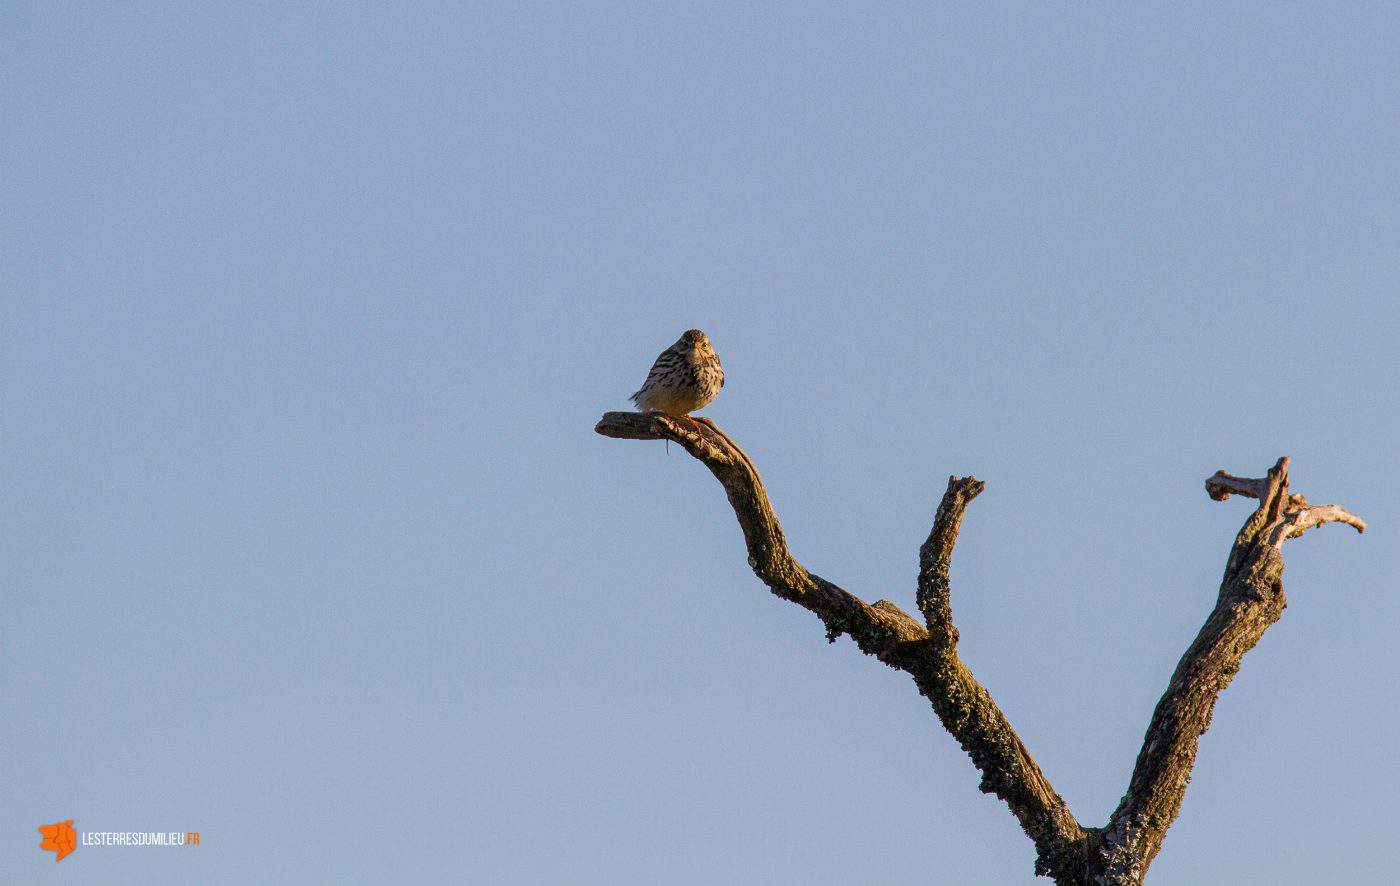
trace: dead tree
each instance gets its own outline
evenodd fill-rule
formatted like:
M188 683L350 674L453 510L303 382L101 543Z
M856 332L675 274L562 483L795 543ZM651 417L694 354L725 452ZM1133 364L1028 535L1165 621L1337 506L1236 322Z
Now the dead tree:
M678 419L659 413L608 412L596 426L596 432L612 438L674 441L706 466L724 487L746 540L749 566L774 594L816 614L825 625L829 641L847 633L864 653L909 674L944 726L961 745L981 774L980 790L1003 799L1037 849L1035 873L1053 878L1057 884L1140 885L1180 808L1201 735L1208 729L1215 701L1239 668L1242 657L1281 616L1286 601L1281 581L1283 542L1325 522L1342 522L1364 531L1364 521L1335 505L1309 505L1301 495L1288 492L1288 458L1281 458L1264 478L1246 479L1219 472L1205 481L1206 492L1217 501L1238 494L1260 502L1240 530L1230 552L1215 607L1180 660L1152 716L1126 794L1103 828L1080 825L991 697L959 657L950 603L949 564L965 508L986 486L974 477L950 477L927 541L922 545L916 599L923 623L886 599L871 604L807 570L792 557L756 467L739 446L708 419Z

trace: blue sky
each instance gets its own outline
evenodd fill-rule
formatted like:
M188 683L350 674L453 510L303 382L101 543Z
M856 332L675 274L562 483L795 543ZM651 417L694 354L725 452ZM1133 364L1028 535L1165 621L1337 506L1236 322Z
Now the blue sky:
M31 883L672 883L1031 882L1033 849L911 686L754 580L721 489L677 447L605 440L590 430L602 410L623 408L658 351L691 325L711 334L729 380L708 413L756 459L798 558L859 595L912 605L918 548L950 472L989 482L965 521L952 576L962 652L1083 823L1100 824L1119 800L1154 703L1213 601L1227 549L1249 505L1208 501L1200 482L1217 468L1254 476L1289 453L1296 489L1367 517L1366 536L1329 526L1287 546L1288 608L1221 699L1182 811L1151 874L1153 884L1381 882L1393 872L1396 587L1400 186L1400 17L1391 6L903 4L9 4L0 13L0 288L3 718L0 880ZM80 830L201 830L198 850L81 847L58 866L37 850L37 824L70 818Z

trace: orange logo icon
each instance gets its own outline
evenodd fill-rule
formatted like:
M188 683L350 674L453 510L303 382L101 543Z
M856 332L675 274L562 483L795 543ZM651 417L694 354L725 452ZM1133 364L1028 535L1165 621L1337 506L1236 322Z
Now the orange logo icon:
M43 838L39 849L57 852L55 862L60 861L76 849L77 833L72 826L74 821L69 821L46 825L41 825L38 829Z

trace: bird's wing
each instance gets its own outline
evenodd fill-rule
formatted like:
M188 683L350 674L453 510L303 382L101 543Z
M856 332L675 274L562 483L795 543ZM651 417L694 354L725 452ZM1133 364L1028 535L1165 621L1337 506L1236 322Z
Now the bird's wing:
M675 371L682 359L679 353L669 347L661 353L652 366L641 388L631 396L634 402L642 392L659 384L663 378Z

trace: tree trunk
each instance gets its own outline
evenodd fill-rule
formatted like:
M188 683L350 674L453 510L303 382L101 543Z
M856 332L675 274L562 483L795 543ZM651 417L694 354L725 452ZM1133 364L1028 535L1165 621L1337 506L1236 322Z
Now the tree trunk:
M1281 581L1283 542L1325 522L1342 522L1364 531L1365 523L1337 505L1312 506L1288 489L1288 458L1281 458L1264 478L1245 479L1218 472L1206 481L1207 494L1220 501L1235 493L1260 502L1234 540L1214 610L1180 660L1154 712L1125 795L1105 826L1084 828L1076 820L992 698L956 653L959 635L952 618L949 570L953 548L966 508L986 487L973 477L950 477L927 541L922 545L916 598L923 623L887 600L870 604L802 567L792 556L756 468L739 446L708 419L679 419L660 413L608 412L599 421L595 432L615 439L672 440L705 465L722 484L744 534L750 567L775 595L808 609L823 621L829 641L847 633L864 653L910 675L946 730L960 743L982 775L980 789L1004 801L1036 848L1035 873L1075 886L1133 886L1141 883L1181 805L1202 734L1208 729L1216 699L1238 670L1243 656L1281 616L1286 602Z

